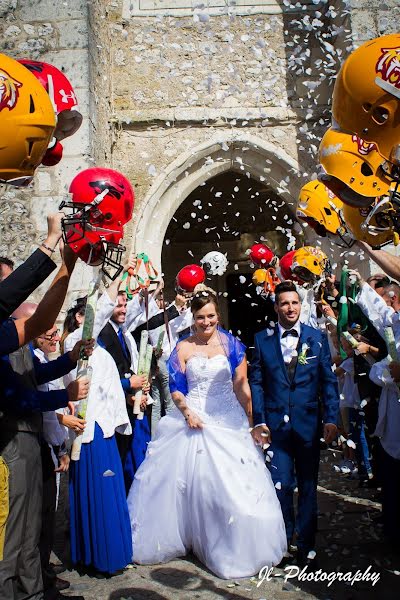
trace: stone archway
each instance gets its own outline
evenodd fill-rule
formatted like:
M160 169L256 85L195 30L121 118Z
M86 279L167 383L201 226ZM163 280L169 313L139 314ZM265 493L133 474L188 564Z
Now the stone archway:
M133 234L135 251L146 250L155 265L160 268L163 240L169 224L174 214L181 204L193 190L204 182L218 174L228 171L243 173L266 183L288 204L295 204L301 183L297 176L299 169L299 164L283 150L255 136L233 132L223 133L183 154L170 164L156 180L141 204ZM307 242L312 243L315 237L311 229L307 234Z

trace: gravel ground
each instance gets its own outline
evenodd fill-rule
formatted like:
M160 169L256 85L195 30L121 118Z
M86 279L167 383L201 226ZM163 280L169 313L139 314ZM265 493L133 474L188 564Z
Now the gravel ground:
M376 573L380 577L375 585L365 579L354 583L336 581L329 586L327 581L306 581L303 576L311 576L306 570L301 577L285 579L289 573L275 568L269 580L260 581L257 577L232 581L221 580L214 576L191 555L166 564L148 567L132 565L119 574L112 577L103 577L71 569L60 575L72 583L65 595L80 594L87 600L192 600L196 598L203 600L219 599L238 600L249 598L256 600L354 600L398 600L400 596L400 555L396 558L387 549L382 541L381 510L379 502L379 491L359 488L358 482L334 471L333 465L339 462L340 454L325 450L321 457L317 554L320 569L327 574L360 572L366 577ZM64 478L60 495L57 535L54 560L68 564L68 525L66 482Z

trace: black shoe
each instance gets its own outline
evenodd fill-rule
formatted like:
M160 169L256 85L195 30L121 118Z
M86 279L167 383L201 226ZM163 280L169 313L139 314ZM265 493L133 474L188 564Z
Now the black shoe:
M62 591L68 589L70 586L71 585L69 581L64 580L58 577L56 577L54 584L55 588L59 591Z
M305 552L305 551L299 549L297 553L297 565L301 568L307 567L309 571L316 571L318 568L318 563L314 551Z

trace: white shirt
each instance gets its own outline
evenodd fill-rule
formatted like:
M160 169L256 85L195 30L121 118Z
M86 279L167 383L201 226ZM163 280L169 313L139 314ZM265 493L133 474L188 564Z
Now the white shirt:
M378 409L378 419L374 435L378 436L385 451L395 459L400 459L400 392L398 387L391 377L388 367L390 359L387 357L371 366L370 379L382 388ZM400 315L392 308L387 306L385 302L368 283L364 283L357 297L356 301L381 336L384 337L384 327L392 327L397 351L400 355Z
M297 356L297 348L299 341L301 324L299 319L294 325L288 329L283 328L279 322L278 325L278 330L280 338L280 344L283 357L285 364L289 364L294 356ZM291 335L285 336L287 337L282 337L284 332L290 330L295 330L298 334L297 336Z
M169 326L171 342L169 341L166 329L165 324L153 330L149 331L149 338L153 347L157 346L160 333L164 331L164 335L162 347L163 352L162 357L167 361L179 340L179 333L190 327L193 323L193 316L190 308L187 308L179 314L176 318L170 320L168 324ZM162 309L158 312L161 313Z
M43 436L45 441L52 446L60 446L65 442L68 437L67 429L59 423L57 416L55 411L46 411L42 413L43 419ZM49 391L63 389L59 380L55 380L38 386L38 390L46 392ZM34 351L35 356L39 359L42 364L49 362L49 360L42 350L35 348ZM63 408L57 412L63 412Z
M358 386L354 379L354 361L353 357L349 357L340 364L340 368L341 368L345 371L343 384L342 391L340 398L340 408L360 408L361 401L358 389Z

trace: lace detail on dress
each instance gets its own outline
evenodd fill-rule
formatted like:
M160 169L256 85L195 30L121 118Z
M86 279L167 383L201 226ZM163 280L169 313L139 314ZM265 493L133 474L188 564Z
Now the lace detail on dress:
M188 393L186 397L186 404L195 411L205 423L210 421L214 424L235 428L248 428L248 419L234 392L231 372L229 362L226 356L221 354L210 358L201 354L193 354L186 363L186 376L188 384Z

